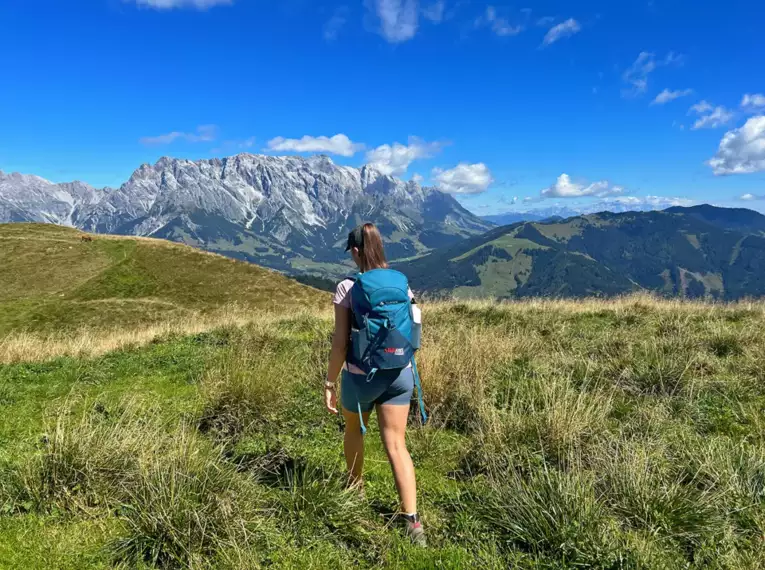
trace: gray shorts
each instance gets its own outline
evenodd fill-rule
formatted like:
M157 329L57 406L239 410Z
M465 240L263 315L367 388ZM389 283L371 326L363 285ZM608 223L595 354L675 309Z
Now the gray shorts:
M363 374L352 374L346 370L342 371L341 402L344 409L350 412L357 412L360 406L361 412L369 412L377 405L397 405L402 406L410 404L414 389L414 378L413 371L411 367L401 370L381 370L377 372L371 381L367 383L367 376Z

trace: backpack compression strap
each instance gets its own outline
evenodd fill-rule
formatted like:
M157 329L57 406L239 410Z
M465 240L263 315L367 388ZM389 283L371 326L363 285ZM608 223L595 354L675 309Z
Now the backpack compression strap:
M412 367L414 378L416 388L418 393L418 400L423 426L428 422L428 416L426 412L424 402L423 395L423 391L421 385L419 373L416 364L415 358L413 356L412 361Z
M360 403L357 403L357 408L359 416L360 425L362 436L365 436L367 432L367 429L364 423L363 416L361 409ZM378 370L377 368L372 368L366 379L367 383L371 381L374 377Z

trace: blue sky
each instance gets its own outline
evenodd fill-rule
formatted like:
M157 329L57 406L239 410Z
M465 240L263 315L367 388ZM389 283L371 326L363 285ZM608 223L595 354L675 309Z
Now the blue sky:
M196 159L247 152L284 153L319 151L330 153L338 163L358 166L368 162L406 179L416 177L456 194L467 207L481 214L600 200L688 200L765 209L765 3L750 1L613 0L488 2L472 0L29 0L0 3L0 169L36 174L55 181L83 180L97 186L119 186L139 165L166 155Z

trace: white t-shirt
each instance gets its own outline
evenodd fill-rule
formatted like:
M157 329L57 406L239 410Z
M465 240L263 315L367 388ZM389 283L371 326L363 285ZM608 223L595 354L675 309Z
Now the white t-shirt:
M345 279L338 284L333 299L333 303L338 306L344 307L351 310L352 306L351 301L351 291L355 283L353 279ZM346 362L345 367L351 374L365 374L363 370L350 363ZM414 299L414 296L410 288L409 293L410 299Z

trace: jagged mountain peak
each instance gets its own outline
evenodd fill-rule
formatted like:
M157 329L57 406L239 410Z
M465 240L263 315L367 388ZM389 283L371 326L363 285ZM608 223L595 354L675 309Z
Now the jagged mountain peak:
M388 239L391 258L407 257L485 230L490 226L460 206L452 196L411 181L406 182L368 166L358 168L336 164L327 156L279 156L243 153L228 157L196 160L163 156L153 164L142 164L120 188L97 190L83 183L58 184L16 178L0 186L0 221L46 221L98 232L165 237L288 271L309 269L329 273L346 257L338 246L351 228L364 221L375 221Z
M46 179L36 175L30 174L25 174L17 172L12 172L6 173L0 169L0 182L4 181L16 181L20 183L30 184L53 185L54 183Z
M7 174L0 171L0 221L30 221L51 223L63 225L74 225L73 219L78 208L82 206L90 206L99 202L103 192L79 181L61 184L57 184L35 175L14 172Z

